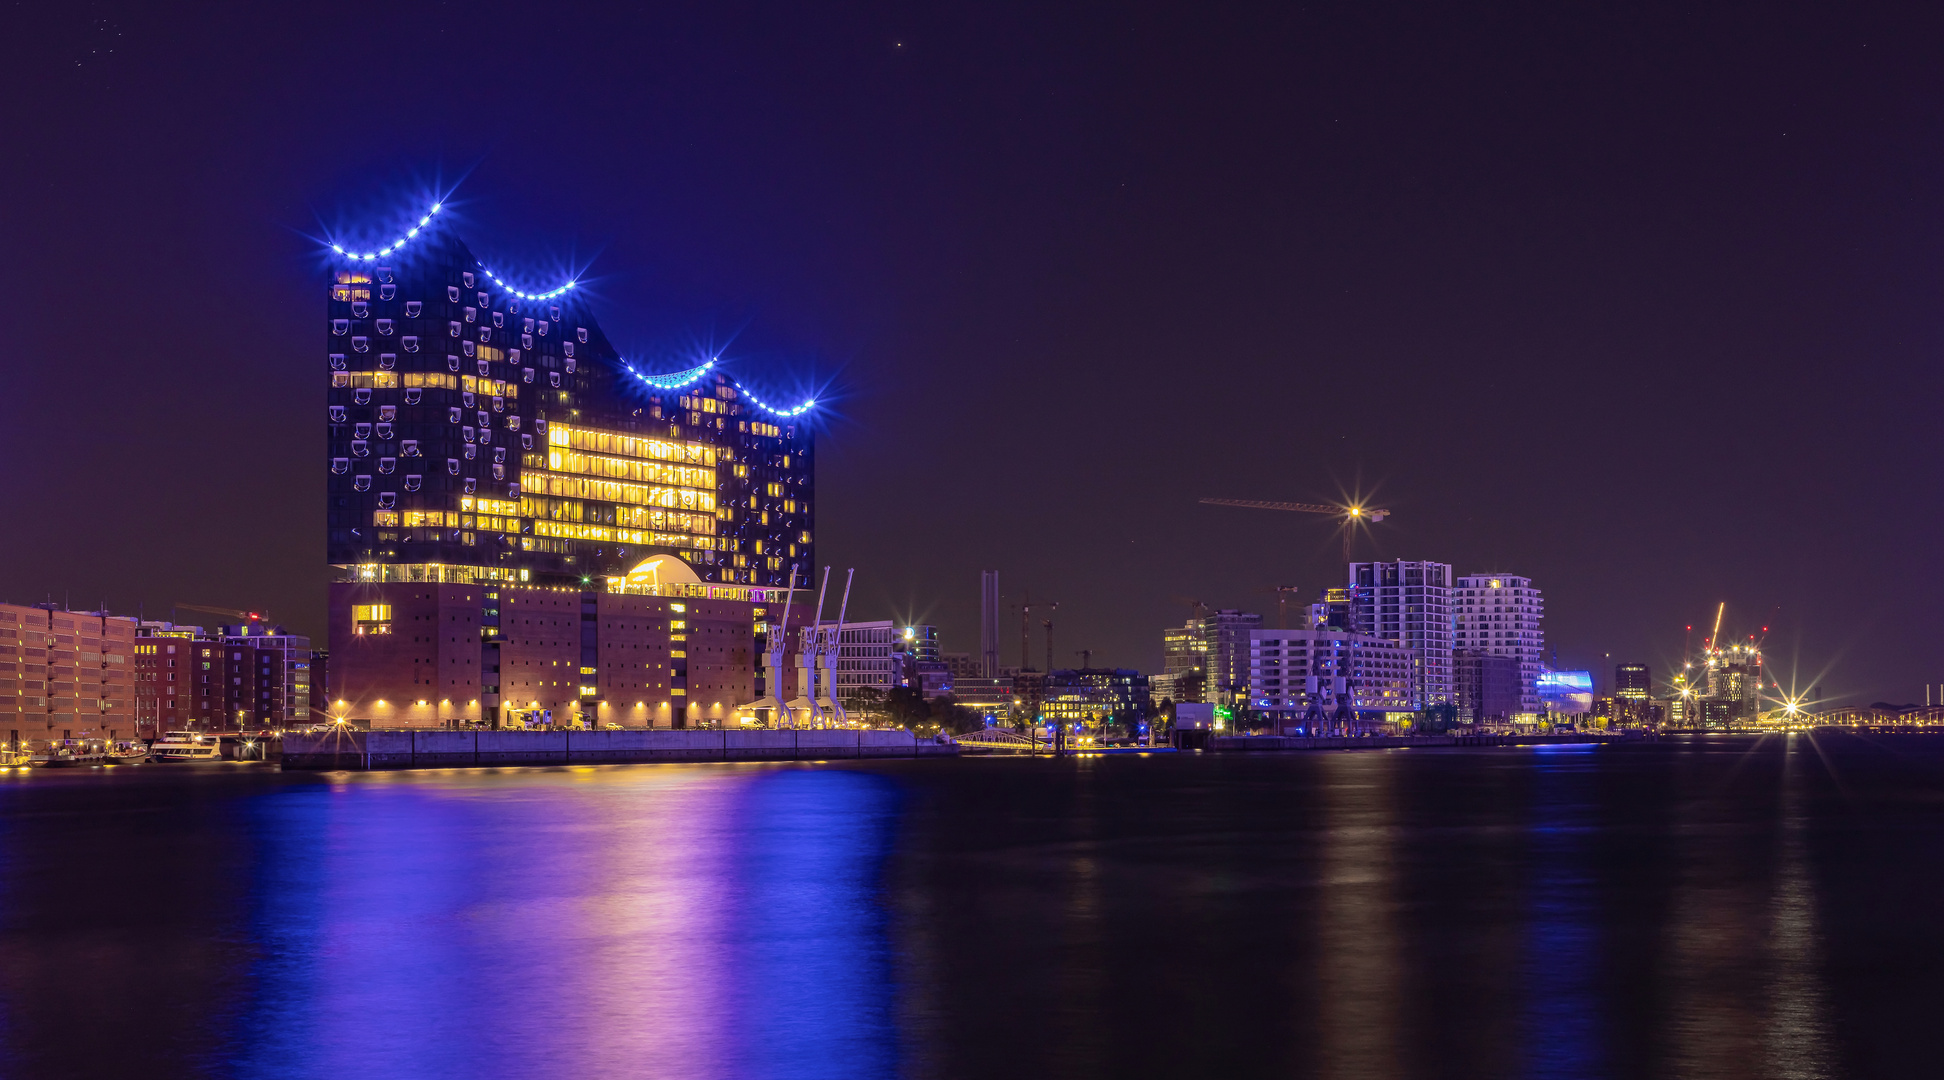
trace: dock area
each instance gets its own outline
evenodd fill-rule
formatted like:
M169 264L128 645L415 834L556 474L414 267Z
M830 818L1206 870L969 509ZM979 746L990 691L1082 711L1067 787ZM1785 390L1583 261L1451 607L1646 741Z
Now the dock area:
M1254 735L1246 736L1213 736L1208 738L1204 749L1209 752L1290 752L1324 750L1365 750L1420 747L1466 747L1576 744L1598 744L1621 741L1617 736L1586 733L1498 735L1384 735L1361 737L1315 737Z
M905 730L838 729L548 730L344 730L285 734L281 766L286 770L381 770L582 764L779 761L954 756L959 749L949 741L922 739Z

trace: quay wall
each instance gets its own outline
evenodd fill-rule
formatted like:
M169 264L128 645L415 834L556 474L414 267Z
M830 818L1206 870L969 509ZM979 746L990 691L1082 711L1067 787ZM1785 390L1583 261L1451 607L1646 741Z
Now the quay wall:
M1208 739L1207 751L1212 752L1291 752L1317 750L1461 746L1499 746L1603 743L1621 741L1613 736L1589 734L1537 734L1533 735L1447 735L1344 737L1252 736L1215 736Z
M573 731L473 730L349 730L285 734L281 766L288 770L373 770L471 767L674 762L778 761L949 756L958 753L956 744L918 738L904 730L812 729L748 730L636 730Z

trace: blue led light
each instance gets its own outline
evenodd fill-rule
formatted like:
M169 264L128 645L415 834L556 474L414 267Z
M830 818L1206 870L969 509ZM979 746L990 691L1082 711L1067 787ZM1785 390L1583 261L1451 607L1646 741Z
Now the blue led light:
M381 256L387 256L400 249L430 223L433 216L440 212L443 203L434 203L415 228L408 231L405 236L374 252L359 253L346 251L340 244L334 243L329 245L333 252L354 261L372 262ZM505 290L524 300L541 301L553 299L576 287L576 282L570 280L560 287L546 292L530 293L515 288L482 265L481 269L485 275Z
M782 418L793 418L807 412L816 405L815 399L809 399L797 407L788 409L781 409L764 402L744 385L737 382L736 389L757 406L772 415Z
M525 300L542 301L557 297L574 288L576 283L571 280L559 287L549 292L531 294L514 288L482 264L481 269L484 274L504 289Z
M629 372L642 382L658 390L670 390L682 388L697 381L713 368L715 361L712 360L698 367L667 374L653 375L645 375L628 366Z

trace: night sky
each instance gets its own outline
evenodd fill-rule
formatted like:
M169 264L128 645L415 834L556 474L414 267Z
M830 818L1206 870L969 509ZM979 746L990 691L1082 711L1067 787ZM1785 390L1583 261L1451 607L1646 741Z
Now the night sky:
M613 5L394 4L150 8L132 4L15 6L5 85L5 371L0 599L166 614L173 600L252 608L323 637L325 292L318 236L382 240L444 193L476 253L537 286L580 272L615 343L651 367L718 350L738 377L783 399L819 389L830 403L818 470L818 555L860 575L852 615L936 621L951 651L977 651L979 570L1056 600L1057 661L1158 668L1160 630L1198 601L1275 613L1269 586L1341 584L1340 544L1328 519L1198 506L1200 496L1319 501L1358 491L1394 511L1359 551L1531 575L1546 592L1548 644L1565 667L1672 662L1726 600L1728 634L1767 633L1771 672L1845 701L1921 701L1939 643L1939 344L1944 275L1944 20L1935 6L1611 5L1128 7Z

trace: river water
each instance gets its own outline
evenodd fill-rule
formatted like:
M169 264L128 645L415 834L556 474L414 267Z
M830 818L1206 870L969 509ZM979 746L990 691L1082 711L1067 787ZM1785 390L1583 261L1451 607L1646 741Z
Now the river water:
M1944 737L1819 734L1615 746L766 765L674 765L367 774L286 774L254 765L164 765L0 775L0 1073L6 1076L433 1077L1901 1077L1938 1075L1933 1036L1944 993Z

